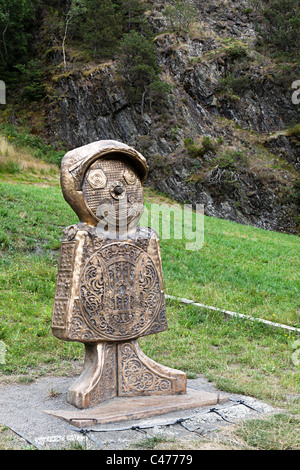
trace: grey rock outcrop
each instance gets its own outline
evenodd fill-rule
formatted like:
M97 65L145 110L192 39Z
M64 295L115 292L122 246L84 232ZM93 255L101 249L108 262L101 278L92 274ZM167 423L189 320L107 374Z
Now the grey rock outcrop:
M159 8L148 18L157 33L156 40L161 77L172 85L172 94L159 112L147 107L142 115L139 106L131 104L114 62L101 63L92 68L87 66L56 76L53 84L55 99L50 97L47 104L48 134L72 148L102 139L112 139L124 142L142 152L149 162L150 170L147 183L178 201L204 204L206 214L268 229L297 233L298 200L296 193L299 164L299 147L283 131L298 121L298 109L292 102L288 78L281 77L271 62L262 63L262 58L253 47L255 36L254 26L244 12L248 4L244 1L224 9L216 2L198 2L199 20L192 32L180 34L166 32L165 19ZM185 143L186 137L194 140L199 148L202 136L208 136L215 145L195 157L188 152ZM227 156L243 153L244 159L233 161ZM224 154L230 160L224 164ZM219 154L223 159L220 165Z

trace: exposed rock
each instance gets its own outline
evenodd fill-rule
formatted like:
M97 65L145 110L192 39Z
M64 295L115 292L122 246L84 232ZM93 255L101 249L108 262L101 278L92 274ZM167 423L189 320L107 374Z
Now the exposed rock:
M292 233L297 233L297 200L295 188L299 163L299 146L284 133L276 135L298 121L298 108L292 103L290 86L287 79L282 79L270 61L262 64L262 59L252 47L255 37L254 26L245 12L249 5L247 1L237 2L207 2L197 0L200 22L196 24L192 32L182 34L166 32L166 20L162 14L163 3L157 2L157 9L149 17L149 21L157 32L156 43L162 78L173 85L173 90L167 106L158 112L147 107L141 116L140 106L132 105L127 97L123 82L117 73L114 62L102 63L91 69L87 67L55 76L53 82L55 99L50 97L47 104L48 126L48 135L72 148L102 139L112 139L122 141L140 150L148 160L150 167L148 182L157 189L170 195L180 202L204 203L206 214L260 227ZM189 137L201 146L201 136L207 135L213 140L223 137L217 152L206 152L194 159L188 153L183 140ZM218 154L226 154L227 148L242 152L245 156L245 162L220 169L218 165ZM237 134L239 130L246 129L243 135ZM264 151L267 157L262 161Z

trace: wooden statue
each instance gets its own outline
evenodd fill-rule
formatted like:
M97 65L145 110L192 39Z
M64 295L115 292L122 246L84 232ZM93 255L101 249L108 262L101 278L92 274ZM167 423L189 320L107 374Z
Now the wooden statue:
M85 343L85 359L82 373L68 391L68 402L79 408L88 408L117 396L166 395L182 394L186 392L186 375L182 372L160 365L143 354L137 338L163 331L167 328L167 324L160 249L157 235L151 228L140 228L138 224L143 211L143 183L147 174L146 159L138 152L124 144L114 141L98 141L68 152L63 158L61 168L61 185L64 197L79 217L79 223L66 228L62 240L59 266L52 319L52 332L58 339Z

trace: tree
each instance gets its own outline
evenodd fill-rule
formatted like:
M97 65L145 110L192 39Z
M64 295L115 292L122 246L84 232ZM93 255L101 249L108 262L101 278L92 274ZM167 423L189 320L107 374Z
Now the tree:
M162 81L158 78L156 78L148 87L148 101L150 105L150 109L153 110L153 108L158 111L160 111L165 104L166 100L170 93L172 88L170 84L166 82Z
M130 86L145 87L151 82L158 72L158 67L156 61L156 49L152 41L134 30L129 33L124 35L120 45L119 54L119 68L123 75L126 79Z
M188 28L195 19L197 15L197 10L192 4L191 0L171 0L170 5L166 7L164 11L164 15L165 15L172 30L176 31L187 30Z
M149 30L149 26L144 15L147 7L146 3L139 0L121 0L120 9L121 7L122 15L123 31L127 33L133 30L138 31L144 34Z
M127 92L132 103L140 103L141 109L141 114L143 114L146 99L148 98L151 104L155 98L162 97L166 92L168 86L159 80L159 69L157 62L156 47L152 41L136 31L132 31L123 37L120 47L118 68L123 78L126 82Z
M147 38L141 34L135 31L131 31L129 34L125 34L121 42L120 47L121 61L123 65L124 71L129 77L132 73L132 69L141 64L145 64L150 66L158 72L156 53L156 48L152 41Z
M26 65L20 64L15 65L15 69L19 71L21 75L20 80L21 89L20 92L20 98L29 101L35 101L39 100L43 98L45 94L45 85L42 79L42 70L38 59L30 59Z
M261 24L258 29L262 39L266 43L271 44L284 51L294 51L298 54L300 38L300 15L299 0L266 0L260 1L256 0L252 0L254 6L261 18Z
M65 44L67 36L68 28L70 24L73 20L87 11L86 5L85 4L85 0L72 0L69 8L66 13L64 31L63 39L62 43L63 57L64 67L64 71L66 71L66 63Z
M94 56L97 57L111 57L115 51L122 34L122 17L121 12L117 5L112 2L112 0L86 0L86 20L84 26L83 38L88 42L86 43L91 44Z
M24 0L0 0L0 59L2 67L10 69L17 63L21 62L25 63L35 17L38 1Z

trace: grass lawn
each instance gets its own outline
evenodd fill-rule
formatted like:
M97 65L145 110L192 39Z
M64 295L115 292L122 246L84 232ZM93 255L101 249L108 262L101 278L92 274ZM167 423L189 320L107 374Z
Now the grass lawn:
M1 293L0 314L0 339L6 346L5 364L0 364L1 379L18 375L24 380L31 380L43 373L61 373L62 364L83 360L84 349L82 344L60 341L51 334L51 319L62 228L77 222L77 218L62 196L57 177L49 171L47 174L35 174L29 182L27 173L22 181L22 171L17 171L17 179L12 173L0 173L0 284ZM186 240L161 239L161 245L165 290L168 295L193 299L204 304L299 327L299 237L264 230L210 217L204 217L204 244L199 251L186 251ZM254 396L286 409L294 414L299 412L299 367L292 358L296 348L297 337L290 333L240 319L226 320L221 314L167 299L168 328L165 332L140 339L143 351L153 359L166 365L186 371L190 379L201 373L222 390ZM173 204L169 199L146 188L146 207L156 202L155 211L159 204ZM179 207L174 219L181 223L181 211Z
M1 303L0 337L7 347L6 364L1 366L3 374L24 373L41 364L59 365L61 360L82 359L83 347L79 344L59 341L52 336L50 327L62 228L76 222L76 216L64 200L59 187L45 187L37 185L0 183L0 240L1 246L0 271ZM297 286L296 269L298 237L265 231L205 216L205 243L200 251L185 251L185 240L162 240L161 245L166 293L194 299L204 303L290 324L297 326ZM221 314L167 300L169 329L163 333L141 339L145 353L167 365L183 369L192 377L201 372L223 389L268 398L283 399L286 393L295 394L298 380L297 368L292 361L294 336L282 331L276 332L261 325L239 320L226 321Z
M160 238L161 245L165 287L168 294L187 298L205 304L293 326L300 326L300 244L297 236L268 231L211 217L204 217L204 244L200 250L190 251L185 249L188 239L181 240ZM174 225L182 223L182 209L175 210ZM154 215L153 220L157 220L154 213L159 211L159 204L153 206ZM162 199L161 205L168 201ZM160 235L164 235L162 229Z

